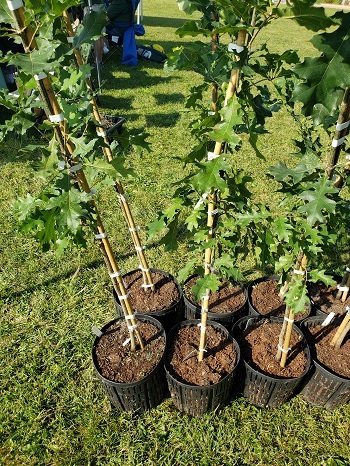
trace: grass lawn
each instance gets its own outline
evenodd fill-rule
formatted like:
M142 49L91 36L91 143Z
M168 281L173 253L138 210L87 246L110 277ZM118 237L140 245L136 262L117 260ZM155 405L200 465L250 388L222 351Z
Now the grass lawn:
M151 412L139 416L113 411L93 371L91 359L92 325L101 326L115 316L111 284L98 248L91 239L87 250L71 250L58 259L53 252L42 253L32 237L17 232L17 224L12 213L12 205L16 198L37 190L41 182L35 177L32 161L19 150L24 141L11 139L0 148L1 254L0 294L1 305L0 352L2 359L0 370L0 466L27 465L110 465L141 466L160 465L243 466L322 465L333 466L350 464L349 428L350 404L331 412L308 406L299 396L278 409L265 410L254 407L241 398L235 399L219 414L208 414L202 419L193 419L177 411L169 398ZM144 60L135 69L120 66L120 53L110 55L102 70L103 88L100 107L104 111L125 117L130 130L147 129L153 152L132 156L130 162L137 176L124 182L137 224L143 227L156 216L157 211L166 206L174 191L173 183L183 176L182 167L174 157L184 156L193 144L186 128L192 116L183 106L191 85L200 82L200 77L192 72L165 73L161 65ZM262 149L267 161L260 160L246 147L236 162L248 172L260 177L252 188L261 201L270 200L273 185L267 184L264 174L268 166L289 158L295 131L287 114L283 112L269 122L270 134L263 140ZM144 23L146 35L137 42L144 44L159 43L168 52L181 41L175 35L175 30L184 23L185 15L178 11L176 0L144 0ZM136 268L138 264L113 190L107 188L99 194L98 205L121 267L125 272ZM315 53L308 40L312 35L281 19L279 26L265 30L264 35L277 53L293 45L305 56ZM190 255L185 244L181 244L177 253L169 254L154 240L146 250L150 265L176 274ZM247 280L254 277L253 263L248 261L241 266Z

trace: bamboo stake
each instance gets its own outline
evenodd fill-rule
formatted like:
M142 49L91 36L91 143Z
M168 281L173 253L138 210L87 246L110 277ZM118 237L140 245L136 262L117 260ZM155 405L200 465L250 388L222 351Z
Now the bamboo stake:
M232 69L229 82L225 97L224 106L226 106L229 99L233 97L238 87L239 79L239 69ZM236 42L237 46L244 47L246 42L247 32L244 30L240 30L238 33L237 40ZM214 155L220 155L221 153L223 144L220 142L216 142L214 150Z
M281 351L282 353L280 365L283 369L285 367L287 359L288 352L289 352L291 348L289 347L290 343L291 337L294 321L294 313L290 310L287 322L287 326L284 339L283 347Z
M138 232L139 228L135 224L131 210L126 198L124 189L122 184L119 180L115 180L115 187L124 217L126 220L140 264L139 267L142 273L145 290L155 290L147 260L144 251ZM96 100L93 96L91 101L94 119L102 126L97 126L97 133L103 140L105 144L102 149L107 160L111 162L114 158L113 154L107 134L102 124L102 120ZM67 30L68 37L74 37L75 35L68 13L64 10L63 15ZM80 66L84 64L83 58L80 49L74 48L74 52L77 64ZM89 90L93 95L93 87L90 79L88 76L85 81Z
M332 148L329 156L326 171L327 178L331 180L333 177L336 166L338 162L342 147L344 139L347 134L349 126L350 114L350 87L347 87L344 92L344 95L341 104L335 132L334 137L332 143ZM338 178L335 182L336 187L341 187L343 183L343 178L340 174Z
M339 348L342 341L339 344L338 339L340 340L340 336L342 336L342 340L343 340L348 330L348 325L350 321L350 308L348 308L347 312L342 322L339 326L332 340L331 341L330 345Z
M70 168L70 173L76 177L85 193L91 194L91 191L78 159L72 157L75 148L72 142L69 138L68 129L52 87L51 81L44 72L35 77L38 87L49 110L51 119L58 123L57 125L61 134L60 145L63 137L65 149L63 154ZM142 350L144 346L140 333L137 329L137 325L124 283L121 276L114 254L104 229L104 227L95 203L92 199L91 202L93 206L97 217L97 228L98 234L94 237L100 241L101 247L105 253L103 254L108 270L113 272L110 274L113 285L120 299L125 316L131 322L131 326L128 326L132 351L136 349L134 334L135 333ZM24 24L24 9L23 4L12 11L19 31L25 31L27 33L21 36L25 49L29 52L35 48L37 49L37 45L30 31L29 27ZM16 6L20 4L20 1Z
M201 317L201 321L200 326L201 330L199 347L198 360L200 363L203 359L206 345L206 332L209 304L210 290L206 288L206 293L202 298ZM216 200L215 198L215 194L210 194L209 197L208 211L207 224L209 231L207 237L208 241L213 238L214 234L215 217L217 213L215 209ZM212 253L212 248L206 248L205 253L205 276L211 273Z
M290 308L286 308L286 310L282 327L279 338L278 349L276 356L276 360L280 360L280 365L283 369L286 364L288 354L290 350L290 344L291 336L293 328L294 320L294 314ZM294 273L305 274L307 263L307 257L301 252L300 252L296 261Z
M338 289L339 287L336 297L337 299L341 299L342 297L343 292L341 288L346 286L347 284L348 278L350 274L350 267L349 265L346 269L346 270L342 279L341 284L340 282Z
M201 329L201 333L199 346L198 361L201 362L204 357L206 342L206 330L209 306L210 289L207 289L205 294L202 298L201 315L201 321L200 325ZM216 220L217 213L216 204L216 193L211 193L208 197L208 211L207 226L209 230L207 237L208 242L214 235L214 227ZM227 105L228 100L233 96L236 91L238 86L239 74L239 70L232 70L228 87L226 93L224 105ZM206 248L205 253L205 275L211 274L211 266L213 253L211 248ZM245 44L247 34L245 30L241 30L238 34L237 41L237 45L243 47ZM214 157L221 154L223 144L220 142L216 142L214 150Z
M334 344L334 348L339 350L346 336L350 330L350 321L348 321L342 332L340 334L338 338L337 339L336 343Z

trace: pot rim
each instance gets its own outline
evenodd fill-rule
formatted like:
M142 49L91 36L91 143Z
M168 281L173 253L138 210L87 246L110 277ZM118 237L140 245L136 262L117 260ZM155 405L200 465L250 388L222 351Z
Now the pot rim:
M208 321L206 326L218 327L222 332L232 343L235 350L237 356L235 364L230 373L224 376L224 377L214 384L208 385L196 385L188 384L181 382L174 376L170 373L168 368L169 364L165 358L164 366L167 376L171 377L177 384L185 388L200 389L212 389L218 386L234 374L235 370L236 370L241 359L241 352L238 344L234 337L230 333L223 325L217 322L213 321ZM169 346L171 338L176 331L182 327L187 326L197 326L201 322L200 319L193 319L180 322L173 327L170 331L168 335L168 339L166 351L167 355L169 352Z
M135 319L142 321L149 321L159 329L164 339L164 345L165 343L163 354L161 358L152 370L151 372L150 372L141 379L135 382L116 382L106 378L101 373L98 367L95 353L97 344L101 337L96 336L92 348L92 359L94 367L100 379L112 386L117 387L133 387L137 386L141 384L157 370L163 364L165 357L166 353L167 341L166 333L161 323L156 319L151 316L144 314L135 313ZM101 332L103 333L112 325L116 322L120 320L124 320L124 316L118 317L110 321L101 328Z

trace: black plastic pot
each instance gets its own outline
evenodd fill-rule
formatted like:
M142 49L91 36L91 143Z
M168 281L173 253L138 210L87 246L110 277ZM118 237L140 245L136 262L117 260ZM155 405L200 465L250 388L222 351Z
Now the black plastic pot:
M150 268L150 273L155 272L163 275L168 278L175 283L179 293L179 300L174 304L168 308L160 311L157 311L142 315L149 315L157 319L161 323L167 333L176 323L181 321L183 317L184 308L183 299L183 295L182 290L176 279L170 274L162 270L154 268ZM117 295L113 289L113 294L116 307L116 313L118 317L123 316L123 311L119 300ZM124 278L138 271L137 269L133 271L129 272L123 276Z
M316 303L314 301L310 295L310 300L313 312L314 315L317 316L325 318L330 314L320 309ZM343 278L338 275L333 275L333 277L332 277L338 284L341 283L342 279ZM310 288L311 284L312 283L308 283L308 289ZM337 319L341 318L339 315L336 317Z
M111 126L108 127L106 131L107 135L110 136L113 132L117 130L118 134L122 134L122 128L124 121L125 123L125 118L119 116L111 115L104 115L105 120L110 122Z
M350 401L350 379L338 375L333 372L313 356L312 360L313 364L310 372L303 385L301 392L301 396L311 405L324 407L330 410L335 409L344 404ZM325 317L315 316L307 319L303 322L301 328L306 329L323 323ZM306 337L307 339L307 330L305 332Z
M299 377L289 378L281 378L265 375L252 367L245 361L243 353L241 358L240 375L241 385L240 390L243 396L247 398L249 402L257 406L265 408L272 408L280 406L289 400L296 392L297 387L302 381L310 369L311 361L310 351L303 334L299 328L294 323L293 330L303 337L303 349L307 356L307 366L304 371ZM248 326L260 326L266 319L266 317L258 316L247 316L240 319L232 328L232 335L237 338ZM267 319L272 322L282 323L283 319L271 317Z
M261 314L254 305L252 301L252 291L254 286L260 283L268 280L272 280L278 282L280 277L275 275L267 276L255 280L249 283L247 287L248 303L248 314L252 316L258 316L260 315L266 318L273 317L276 311L272 311L267 314ZM310 303L307 315L301 320L297 321L298 315L295 316L296 319L295 324L300 326L300 322L306 318L309 317L312 311L311 303Z
M247 293L245 287L239 283L240 284L245 295L245 300L243 305L238 309L228 313L224 313L208 312L208 319L219 323L225 326L229 331L231 328L233 323L240 319L243 316L247 314ZM192 302L187 298L185 293L183 294L184 304L184 311L186 320L200 319L201 315L201 306ZM186 280L184 285L185 287L187 282L193 278L193 275Z
M207 324L213 327L227 337L232 343L237 355L236 363L232 371L217 383L209 386L197 386L179 382L170 372L169 362L165 361L165 369L168 386L169 391L174 404L179 410L193 416L200 417L209 412L222 409L228 402L233 393L233 389L236 378L237 370L240 358L240 350L238 344L229 333L225 327L215 321ZM169 344L173 339L176 332L183 326L196 326L201 321L197 320L191 320L178 323L170 332L168 336L168 344L167 353L169 350Z
M131 383L118 383L105 378L99 371L95 353L97 343L101 337L97 337L94 342L92 350L92 358L95 371L112 405L117 408L123 411L142 413L156 407L167 396L167 390L164 366L165 350L161 359L153 370L149 374L139 381ZM166 340L165 331L159 321L149 316L138 314L134 315L140 322L148 322L156 326ZM106 332L110 326L118 320L124 319L120 317L106 324L101 330L102 334Z

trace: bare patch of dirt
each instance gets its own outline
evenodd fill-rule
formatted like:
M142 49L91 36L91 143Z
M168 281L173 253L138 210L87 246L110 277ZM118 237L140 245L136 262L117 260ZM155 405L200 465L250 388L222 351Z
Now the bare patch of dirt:
M237 355L234 347L231 341L220 332L208 324L207 329L207 342L206 351L203 361L198 362L198 349L200 338L200 328L197 326L185 326L180 328L175 334L167 356L167 360L171 375L181 382L192 385L201 386L206 386L214 384L218 382L232 371L236 363Z

